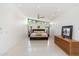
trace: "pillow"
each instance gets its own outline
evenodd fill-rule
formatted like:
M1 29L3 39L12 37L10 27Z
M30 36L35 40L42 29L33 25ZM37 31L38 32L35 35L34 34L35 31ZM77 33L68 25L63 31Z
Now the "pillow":
M44 33L44 31L39 31L40 33Z

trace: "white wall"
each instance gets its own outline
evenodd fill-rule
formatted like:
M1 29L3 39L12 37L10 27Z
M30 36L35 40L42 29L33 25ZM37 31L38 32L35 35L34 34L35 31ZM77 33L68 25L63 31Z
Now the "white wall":
M22 39L24 39L25 29L24 19L24 15L16 8L14 4L0 4L0 55L1 55L7 51L7 50L13 46L19 41Z
M78 40L79 40L79 6L76 6L74 7L67 12L63 15L61 17L57 18L52 21L53 25L52 24L53 29L52 30L55 36L56 35L61 35L61 32L62 26L69 25L73 25L73 39Z

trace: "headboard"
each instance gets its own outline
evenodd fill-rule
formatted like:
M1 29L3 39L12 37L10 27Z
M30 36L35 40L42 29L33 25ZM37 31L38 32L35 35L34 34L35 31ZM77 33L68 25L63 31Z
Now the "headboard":
M45 29L32 29L33 33L35 31L45 31Z

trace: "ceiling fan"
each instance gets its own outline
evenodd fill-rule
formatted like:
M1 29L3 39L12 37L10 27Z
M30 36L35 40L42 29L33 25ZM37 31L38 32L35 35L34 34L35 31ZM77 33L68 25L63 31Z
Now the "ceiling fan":
M41 15L37 14L37 19L46 18L43 16L39 16Z

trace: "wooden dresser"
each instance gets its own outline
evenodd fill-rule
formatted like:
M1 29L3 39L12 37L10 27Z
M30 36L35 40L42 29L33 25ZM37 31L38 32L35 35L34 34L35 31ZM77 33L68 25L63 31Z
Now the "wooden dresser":
M65 52L69 55L72 56L79 56L79 41L74 40L70 39L63 38L62 36L54 36L54 42Z

